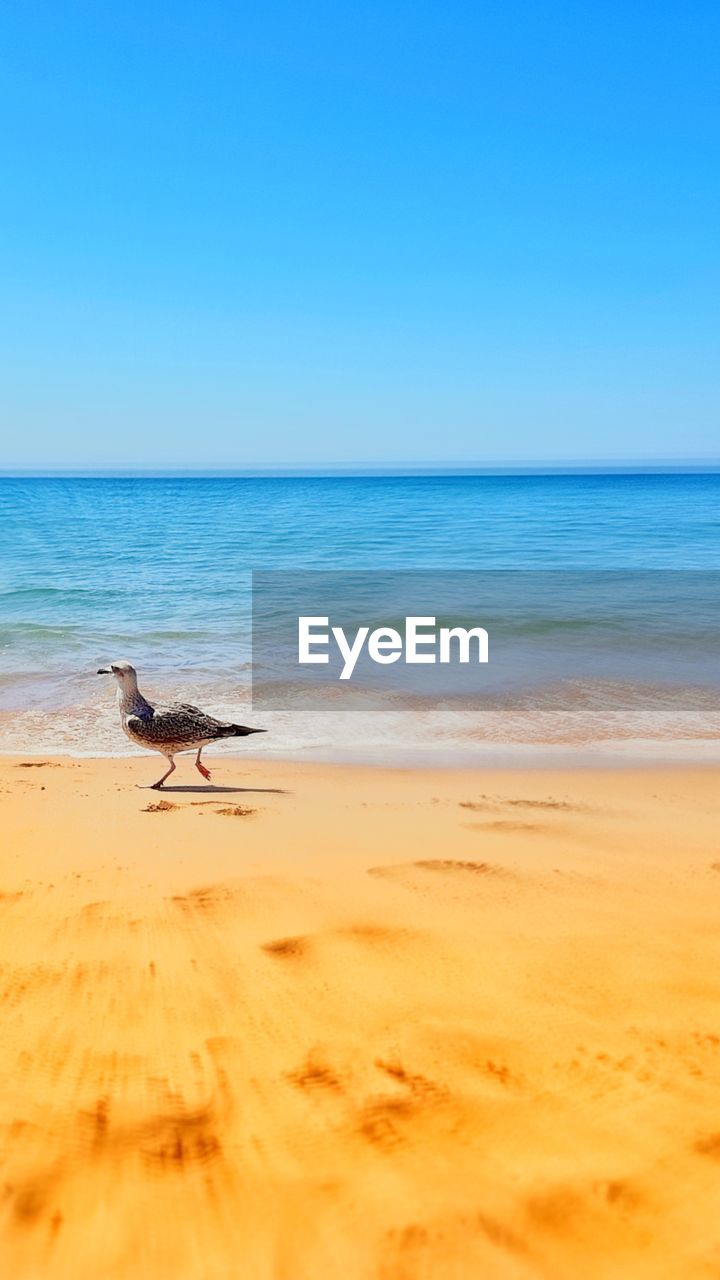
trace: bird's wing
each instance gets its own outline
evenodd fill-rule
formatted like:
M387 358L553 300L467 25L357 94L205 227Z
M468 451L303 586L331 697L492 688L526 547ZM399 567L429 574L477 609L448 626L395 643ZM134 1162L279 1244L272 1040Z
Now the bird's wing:
M227 727L227 722L219 720L191 704L177 702L162 708L162 714L173 716L187 717L197 726L207 730L207 736L211 736L221 728Z
M128 718L128 729L138 738L149 743L157 744L168 743L193 743L219 736L220 722L190 704L175 703L162 710L156 709L152 718L144 719L134 716Z

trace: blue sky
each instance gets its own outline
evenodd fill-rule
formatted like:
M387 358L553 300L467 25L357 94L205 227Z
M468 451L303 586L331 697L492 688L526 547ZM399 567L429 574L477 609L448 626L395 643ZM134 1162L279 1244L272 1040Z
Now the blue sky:
M1 19L0 400L7 467L181 467L610 459L717 458L720 397L718 334L720 192L717 69L720 10L715 3L506 1L495 4L382 0L278 3L64 4L11 0Z

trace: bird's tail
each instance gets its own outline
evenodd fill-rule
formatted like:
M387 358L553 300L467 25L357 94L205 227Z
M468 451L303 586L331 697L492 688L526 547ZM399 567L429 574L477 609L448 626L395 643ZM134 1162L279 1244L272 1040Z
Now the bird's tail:
M218 736L223 737L232 737L236 736L240 737L262 732L266 732L266 730L253 728L235 724L223 725Z

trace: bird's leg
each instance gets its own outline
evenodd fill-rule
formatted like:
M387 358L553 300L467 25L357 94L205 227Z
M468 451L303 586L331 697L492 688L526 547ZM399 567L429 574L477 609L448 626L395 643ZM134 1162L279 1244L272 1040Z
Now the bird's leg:
M211 775L210 771L201 763L201 755L202 747L198 749L195 765L197 769L206 780L210 780Z
M151 789L162 789L165 781L171 774L175 770L176 766L173 758L170 758L170 766L166 773L155 783L152 785Z

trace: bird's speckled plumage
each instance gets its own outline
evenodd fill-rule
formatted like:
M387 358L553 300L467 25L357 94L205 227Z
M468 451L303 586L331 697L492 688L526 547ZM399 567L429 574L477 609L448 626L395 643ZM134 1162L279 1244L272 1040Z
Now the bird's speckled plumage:
M173 746L178 751L191 749L218 739L236 735L237 726L217 720L191 704L177 703L169 704L166 708L146 703L147 710L139 714L126 714L126 732L136 743L164 751Z
M174 755L182 751L197 750L196 767L208 779L210 774L200 760L200 753L203 747L214 741L234 737L239 737L265 731L215 719L192 704L174 703L163 706L151 704L139 691L136 671L129 662L118 662L99 670L98 674L113 674L118 684L117 697L123 731L134 743L161 752L170 762L170 770L153 786L162 787L165 778L175 769Z

